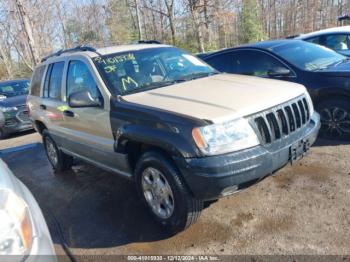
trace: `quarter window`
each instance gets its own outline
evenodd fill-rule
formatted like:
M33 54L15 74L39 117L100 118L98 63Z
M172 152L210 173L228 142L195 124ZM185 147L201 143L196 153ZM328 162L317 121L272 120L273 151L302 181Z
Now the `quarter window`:
M69 64L68 70L67 81L67 98L71 94L75 92L84 91L89 91L93 98L97 99L101 99L101 94L93 77L88 67L84 62L77 60L72 60Z
M40 96L40 92L41 84L43 76L45 70L45 66L41 66L37 68L36 68L34 72L33 77L31 81L31 85L30 94L34 96Z

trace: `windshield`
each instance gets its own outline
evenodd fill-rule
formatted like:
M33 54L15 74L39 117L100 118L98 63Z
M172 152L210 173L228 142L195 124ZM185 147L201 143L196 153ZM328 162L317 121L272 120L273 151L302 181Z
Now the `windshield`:
M322 46L301 41L299 42L293 42L277 46L270 49L270 50L283 58L297 67L303 70L310 71L316 71L325 69L333 65L340 63L347 58L337 53L332 50Z
M29 90L29 81L20 81L16 82L12 82L0 83L0 97L6 98L7 97L11 97L20 95L24 95L28 94Z
M110 90L115 95L125 95L165 86L180 82L187 81L194 79L208 76L217 72L215 70L197 58L176 48L170 47L161 47L159 48L152 48L140 50L134 50L127 52L110 54L110 55L95 57L93 60L95 64Z

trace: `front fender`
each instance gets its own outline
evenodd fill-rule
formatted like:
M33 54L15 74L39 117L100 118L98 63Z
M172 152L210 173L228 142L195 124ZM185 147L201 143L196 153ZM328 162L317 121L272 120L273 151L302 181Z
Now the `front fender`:
M200 152L196 146L187 132L183 130L176 129L172 131L164 129L157 129L149 127L134 125L127 125L117 131L115 135L116 145L116 150L120 152L124 149L126 145L129 141L134 142L141 143L150 146L154 146L162 149L174 156L181 156L186 158L198 156Z

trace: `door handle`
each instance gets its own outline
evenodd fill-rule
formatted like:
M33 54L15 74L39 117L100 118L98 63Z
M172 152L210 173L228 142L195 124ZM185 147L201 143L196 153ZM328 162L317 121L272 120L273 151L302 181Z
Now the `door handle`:
M46 105L42 104L40 105L40 109L45 110L47 109Z
M74 117L75 116L74 112L68 110L64 110L66 111L63 111L63 115L69 117Z

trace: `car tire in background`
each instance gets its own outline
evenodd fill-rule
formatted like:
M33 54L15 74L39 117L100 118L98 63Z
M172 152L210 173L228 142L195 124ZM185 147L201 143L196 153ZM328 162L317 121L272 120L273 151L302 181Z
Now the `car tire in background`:
M182 179L179 172L170 159L166 158L162 153L155 151L148 151L141 156L137 163L135 170L135 174L137 182L137 187L139 191L140 195L144 202L148 207L154 219L158 222L169 232L173 234L184 230L196 222L203 208L203 201L194 198L187 188Z
M73 157L68 155L64 153L59 149L58 148L55 142L48 132L49 131L45 129L42 133L43 143L47 157L53 168L55 172L61 172L70 169L73 164Z
M322 101L316 105L316 110L320 113L321 119L321 123L320 136L323 138L337 140L350 140L350 99L338 98L333 98Z

